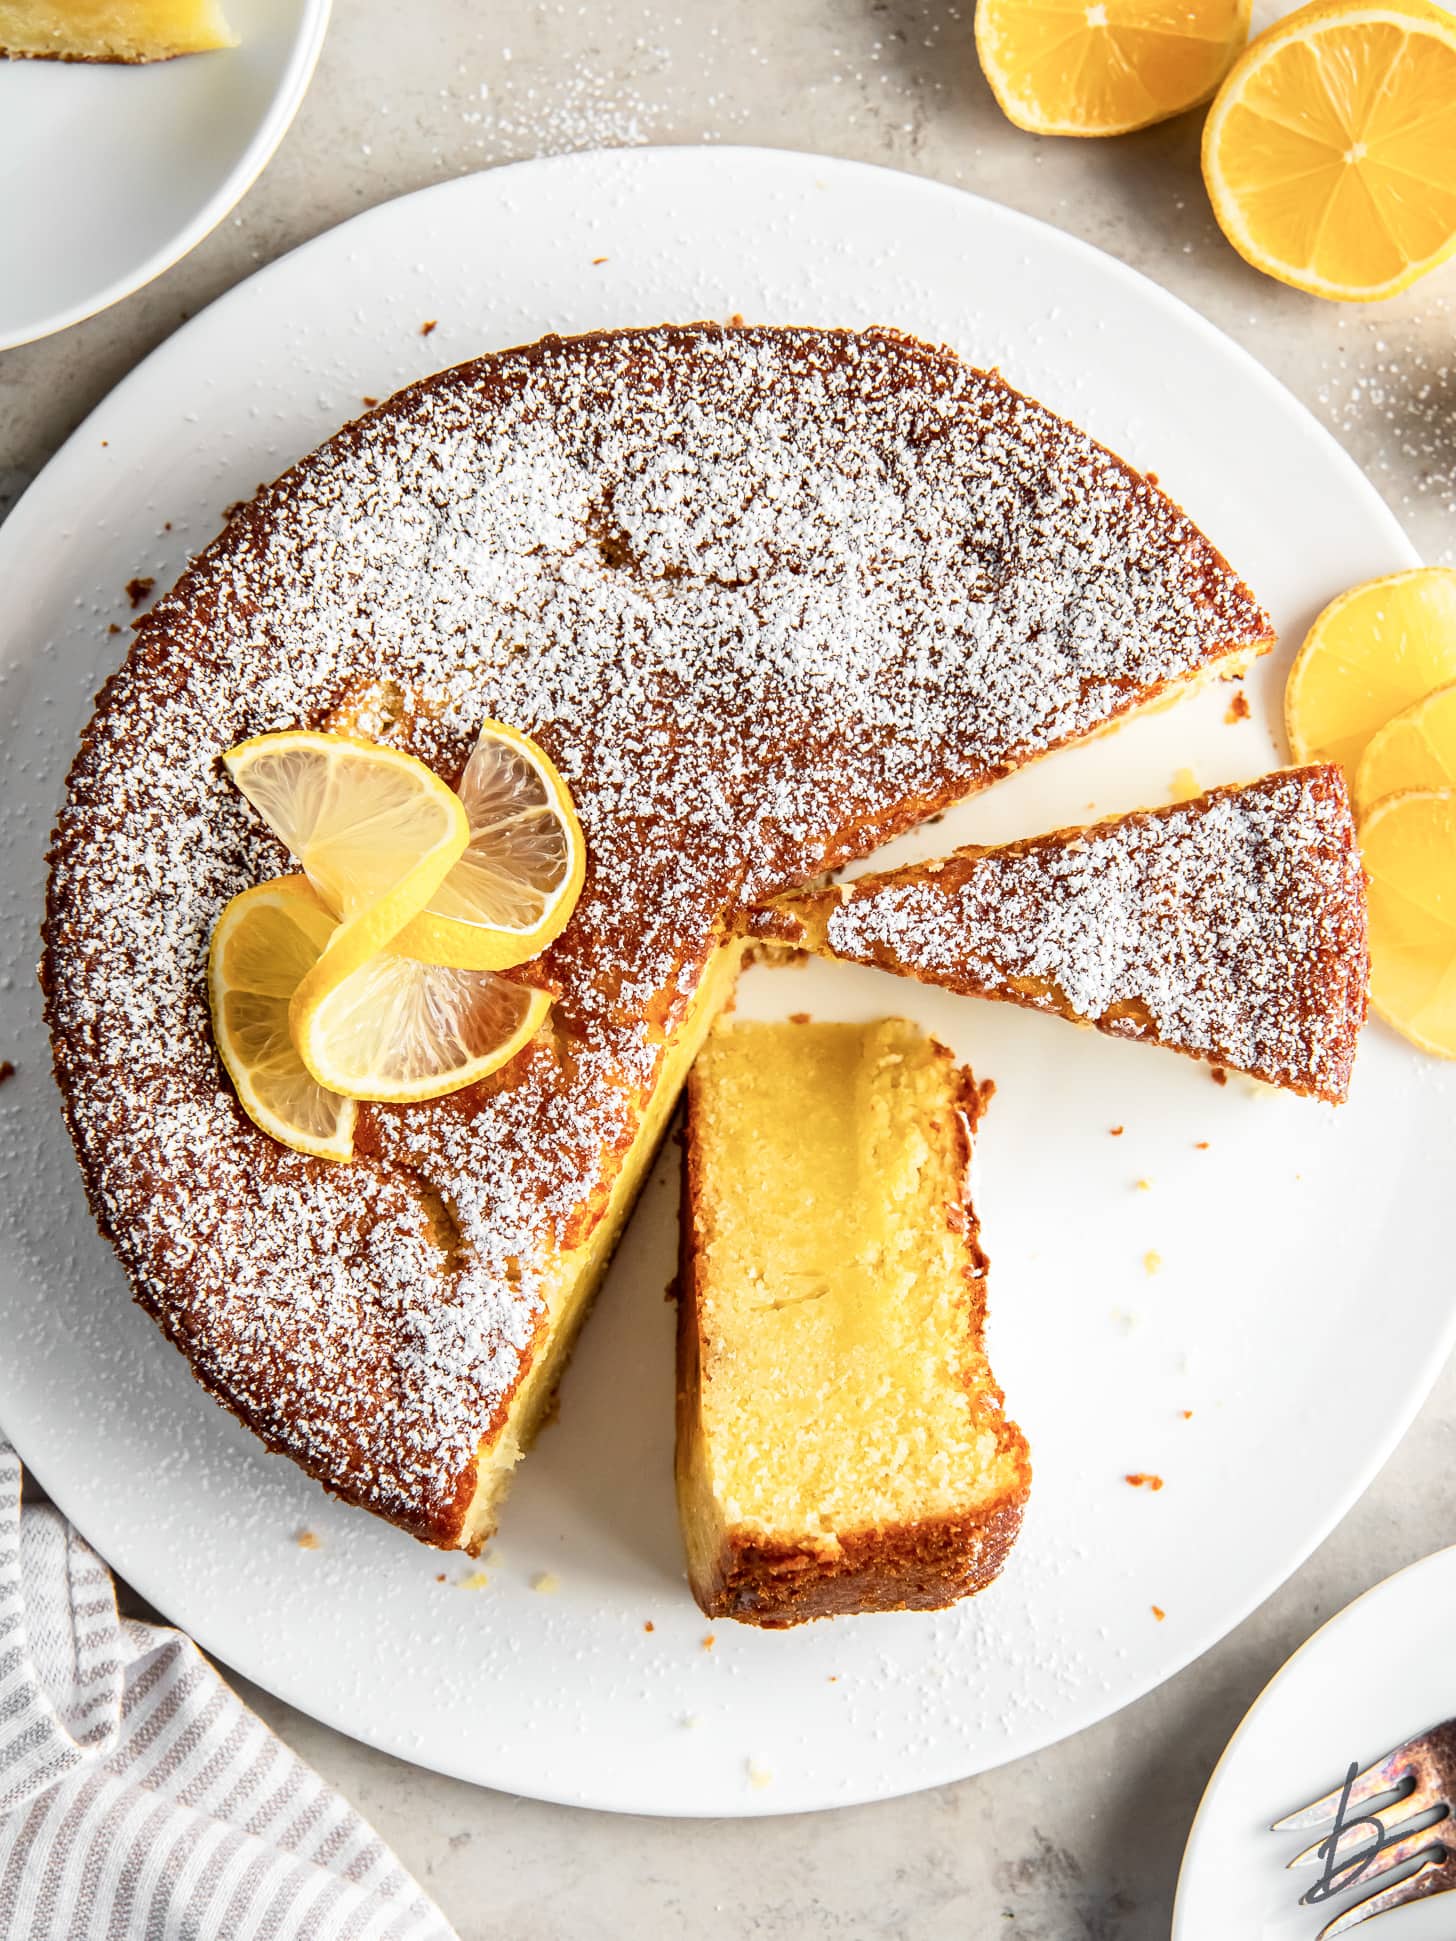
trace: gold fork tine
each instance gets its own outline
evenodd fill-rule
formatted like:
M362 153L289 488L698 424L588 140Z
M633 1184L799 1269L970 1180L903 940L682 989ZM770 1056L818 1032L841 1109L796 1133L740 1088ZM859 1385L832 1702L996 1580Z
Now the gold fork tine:
M1368 1866L1356 1867L1361 1851L1360 1843L1352 1843L1351 1850L1343 1863L1337 1860L1331 1876L1333 1886L1318 1883L1301 1898L1301 1904L1330 1898L1359 1884L1369 1888L1388 1880L1390 1875L1411 1860L1429 1854L1441 1861L1449 1852L1441 1836L1445 1816L1441 1818L1401 1835L1397 1828L1394 1837L1376 1853L1372 1852ZM1338 1875L1350 1869L1350 1878L1342 1883Z
M1417 1803L1415 1809L1392 1826L1381 1825L1382 1843L1379 1854L1382 1872L1397 1862L1397 1847L1405 1849L1398 1857L1403 1860L1433 1844L1444 1844L1436 1831L1450 1815L1448 1806L1431 1807ZM1362 1849L1370 1845L1371 1820L1358 1820L1342 1828L1336 1847L1332 1873L1337 1873L1354 1863ZM1325 1864L1330 1836L1328 1832L1322 1839L1303 1850L1286 1863L1289 1870ZM1412 1829L1406 1833L1400 1831L1406 1825Z
M1317 1941L1334 1941L1361 1923L1391 1910L1448 1890L1456 1885L1452 1859L1440 1848L1427 1862L1395 1885L1373 1893L1344 1911L1320 1931Z
M1374 1799L1399 1790L1405 1780L1413 1776L1410 1745L1397 1747L1355 1776L1345 1803L1346 1810L1361 1806ZM1341 1808L1344 1791L1343 1782L1310 1804L1272 1823L1271 1832L1310 1830L1333 1820ZM1421 1789L1418 1785L1409 1796L1414 1811L1437 1802L1438 1795L1434 1792L1422 1802L1416 1798Z
M1326 1924L1317 1941L1333 1941L1381 1913L1456 1888L1456 1823L1451 1816L1456 1803L1456 1719L1450 1719L1404 1742L1362 1771L1349 1767L1347 1779L1320 1798L1275 1823L1275 1831L1326 1829L1324 1837L1295 1856L1289 1867L1321 1866L1322 1871L1301 1897L1301 1906L1312 1906L1359 1889L1363 1896ZM1404 1868L1411 1869L1401 1879L1391 1879Z

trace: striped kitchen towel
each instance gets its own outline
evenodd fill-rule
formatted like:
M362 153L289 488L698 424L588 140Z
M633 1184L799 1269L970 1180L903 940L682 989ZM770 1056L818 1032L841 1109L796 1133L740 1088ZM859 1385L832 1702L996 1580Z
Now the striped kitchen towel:
M20 1508L20 1461L0 1439L0 1936L6 1941L454 1941L454 1931L368 1825L247 1709L188 1638L173 1629L121 1619L107 1568L79 1535L49 1506Z

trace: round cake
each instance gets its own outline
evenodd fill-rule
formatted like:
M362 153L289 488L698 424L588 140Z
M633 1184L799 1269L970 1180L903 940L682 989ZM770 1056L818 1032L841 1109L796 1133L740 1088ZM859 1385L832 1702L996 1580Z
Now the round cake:
M333 1490L438 1544L478 1546L505 1478L539 1417L696 1045L731 984L739 919L752 904L850 858L1031 759L1211 672L1235 672L1273 641L1269 618L1211 545L1154 484L997 377L896 333L690 326L556 339L482 359L416 384L344 430L245 505L144 620L85 733L54 839L43 970L57 1075L92 1206L145 1304L219 1399ZM230 896L289 865L218 760L240 738L289 727L337 728L407 747L453 781L485 716L535 736L570 783L588 843L587 882L570 926L527 976L557 993L543 1034L485 1084L424 1107L361 1106L353 1165L316 1161L271 1142L241 1112L213 1048L204 973L210 929Z

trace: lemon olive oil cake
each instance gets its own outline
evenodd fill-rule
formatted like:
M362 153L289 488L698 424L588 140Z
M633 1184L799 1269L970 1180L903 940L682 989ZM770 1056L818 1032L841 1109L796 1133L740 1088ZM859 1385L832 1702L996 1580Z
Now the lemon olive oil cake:
M0 0L0 57L112 63L146 63L237 45L218 0Z
M1217 788L1186 802L1001 846L961 848L945 859L866 876L825 890L792 894L749 921L754 933L827 956L881 967L959 992L1012 1001L1121 1037L1160 1044L1334 1104L1346 1099L1366 1005L1369 965L1364 877L1346 783L1338 765L1322 764L1272 774L1247 785Z
M732 1024L711 1034L689 1077L679 1296L677 1482L691 1587L706 1613L772 1627L853 1612L940 1608L985 1586L998 1574L1019 1527L1031 1474L1025 1439L1007 1418L985 1355L986 1265L968 1179L983 1093L945 1048L902 1019L869 1024Z
M733 984L740 912L844 861L1024 763L1269 648L1269 617L1211 544L1148 479L1000 379L896 333L694 325L540 341L418 382L341 432L246 504L149 613L86 729L54 837L43 969L58 1082L92 1205L146 1305L216 1397L331 1489L439 1545L479 1547L509 1472L538 1421L696 1048ZM500 1072L427 1108L360 1105L347 1166L282 1149L248 1121L226 1079L209 1029L207 938L229 898L289 865L220 765L221 753L252 736L282 729L340 729L412 751L453 784L485 717L535 738L569 786L586 840L586 879L570 924L523 976L555 993L547 1026Z

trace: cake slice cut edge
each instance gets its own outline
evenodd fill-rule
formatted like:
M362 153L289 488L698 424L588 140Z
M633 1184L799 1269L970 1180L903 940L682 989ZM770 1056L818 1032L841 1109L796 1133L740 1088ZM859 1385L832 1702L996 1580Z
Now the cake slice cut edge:
M678 1323L677 1489L692 1592L706 1614L776 1629L831 1615L944 1608L988 1585L1000 1572L1018 1532L1031 1481L1027 1441L1007 1416L984 1350L987 1266L968 1182L974 1132L989 1093L940 1045L905 1020L868 1025L722 1023L709 1038L688 1082Z
M1366 1007L1369 970L1365 882L1346 782L1337 765L1316 764L1209 791L1194 799L999 846L966 846L945 857L778 899L750 916L748 928L759 939L888 970L959 993L1015 1002L1115 1036L1155 1043L1301 1095L1341 1104L1347 1097Z

